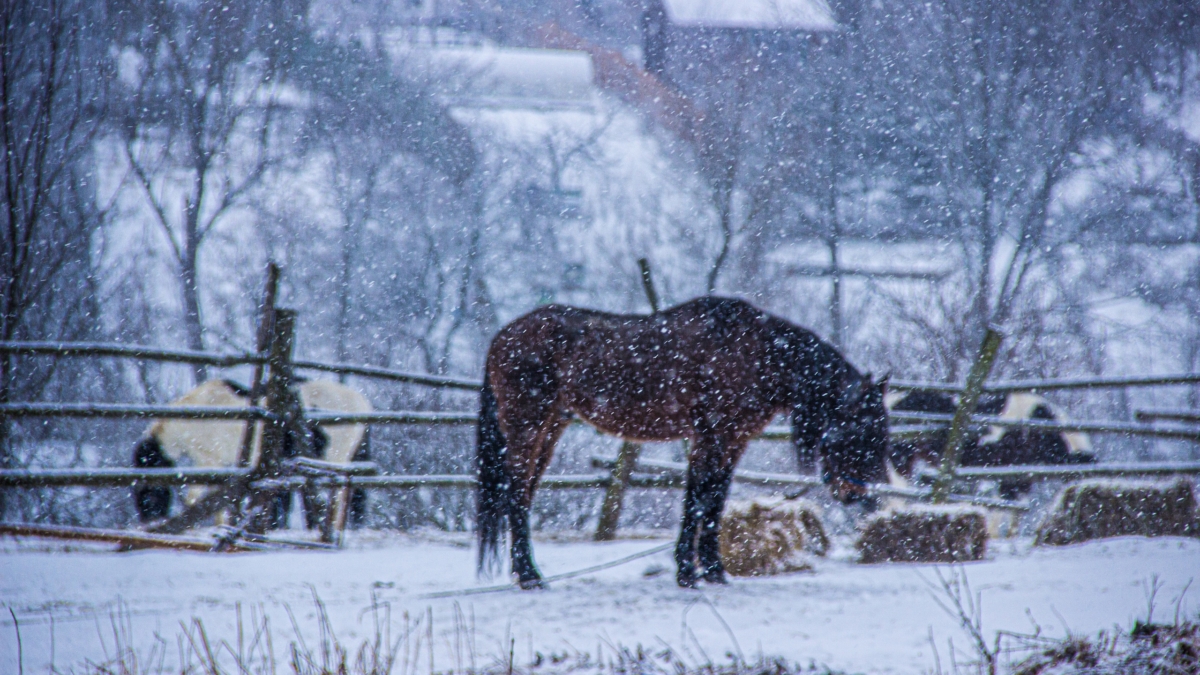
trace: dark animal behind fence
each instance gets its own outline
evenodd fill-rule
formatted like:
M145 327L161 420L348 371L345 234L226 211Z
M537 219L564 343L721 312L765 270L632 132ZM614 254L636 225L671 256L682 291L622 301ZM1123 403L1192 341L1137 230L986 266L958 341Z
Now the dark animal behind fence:
M825 479L836 497L847 502L865 497L868 483L884 479L888 421L883 403L885 385L859 373L832 347L809 332L739 300L704 297L649 316L618 315L554 305L539 308L502 328L487 353L478 432L477 530L480 572L498 568L500 543L506 523L511 534L512 572L524 588L541 586L530 543L529 511L537 485L551 460L556 443L574 414L603 431L633 441L691 440L681 532L675 551L678 584L692 587L700 576L713 583L725 581L719 554L719 522L735 466L749 443L779 412L790 415L797 452L815 451L822 461Z
M1023 464L1045 464L1054 465L1091 463L1095 461L1087 435L1075 432L1065 433L1053 430L992 427L983 434L970 438L959 459L962 466L1005 466ZM979 400L976 410L977 414L1020 419L1061 420L1062 416L1049 401L1035 394L1018 392L1006 394L985 393ZM892 442L889 458L896 470L910 479L920 461L937 466L945 447L948 433L944 430L919 439ZM933 391L913 391L896 397L889 410L946 414L953 414L957 405L951 395ZM1030 489L1033 480L1026 478L1004 478L999 485L1000 495L1013 500Z
M200 466L227 467L235 465L246 429L246 422L182 420L166 419L152 423L134 449L134 465L139 468L171 468L181 461ZM369 446L364 425L338 425L328 429L310 423L305 430L312 436L303 442L289 434L285 435L283 453L285 458L298 455L297 448L306 448L317 458L338 462L369 460ZM298 393L305 407L350 412L368 412L371 406L358 392L337 383L325 380L312 380L300 383ZM226 380L211 380L200 385L172 403L182 405L209 405L221 407L241 407L249 404L250 391L240 384ZM168 516L173 499L171 487L138 486L134 488L134 500L141 522L146 523ZM291 503L290 491L279 491L272 502L270 518L271 528L286 526ZM322 512L316 494L310 491L302 491L306 522L309 527L317 527ZM352 523L360 522L366 513L366 495L360 488L351 492L349 510ZM199 493L185 490L184 503L192 502L199 498ZM260 428L255 435L256 445L261 441L262 433Z

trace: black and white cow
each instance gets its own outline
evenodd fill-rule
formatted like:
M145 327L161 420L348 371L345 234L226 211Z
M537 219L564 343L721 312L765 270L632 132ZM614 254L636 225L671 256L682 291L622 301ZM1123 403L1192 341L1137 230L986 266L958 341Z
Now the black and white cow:
M160 419L152 423L134 449L133 464L140 468L166 468L180 465L209 468L236 466L247 425L246 421ZM366 425L348 425L312 426L316 458L342 463L369 459ZM373 408L361 394L336 382L324 380L308 380L297 386L301 403L305 409L344 412L370 412ZM209 380L170 403L179 406L246 407L250 406L249 393L245 387L226 380ZM172 499L172 488L143 486L134 489L135 504L142 523L169 516ZM272 521L277 526L285 525L290 505L290 493L284 492L277 495ZM360 522L365 513L366 499L363 490L356 490L351 495L350 514L351 522ZM186 489L181 499L188 507L198 501L210 488L193 486ZM320 520L311 495L305 495L306 520L310 528ZM250 463L255 462L261 451L262 425L259 421ZM284 454L288 455L293 443L285 443Z
M1083 433L990 425L984 432L972 438L963 449L959 464L966 466L1002 466L1032 464L1060 465L1093 463L1095 459L1089 435ZM1025 392L1004 394L983 394L977 406L976 413L1015 420L1067 421L1065 413L1041 396ZM947 440L948 430L940 431L915 440L892 441L889 458L892 465L902 477L910 478L921 462L936 466L939 462ZM955 412L956 400L949 394L920 390L892 392L885 401L889 410L949 414ZM1001 496L1012 499L1029 490L1033 482L1026 478L1004 478L999 487Z

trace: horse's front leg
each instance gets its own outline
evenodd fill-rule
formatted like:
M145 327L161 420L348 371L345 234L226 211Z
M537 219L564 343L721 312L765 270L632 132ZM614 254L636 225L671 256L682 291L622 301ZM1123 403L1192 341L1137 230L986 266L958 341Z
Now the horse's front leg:
M720 521L729 490L734 466L730 464L713 470L709 475L709 483L704 491L703 515L700 523L698 554L703 580L710 583L727 584L725 572L720 556Z

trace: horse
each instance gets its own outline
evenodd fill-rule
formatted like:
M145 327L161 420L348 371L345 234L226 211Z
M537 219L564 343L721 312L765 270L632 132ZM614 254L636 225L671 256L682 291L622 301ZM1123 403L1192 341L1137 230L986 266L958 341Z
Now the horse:
M790 415L796 449L816 449L824 464L824 479L837 499L847 503L866 498L870 483L885 479L888 427L884 398L887 377L876 383L853 367L835 348L808 331L734 298L702 297L651 315L618 315L559 305L545 305L509 323L494 337L487 352L477 432L477 506L478 572L485 575L499 567L499 540L506 522L511 534L511 571L522 589L544 587L531 551L529 513L537 485L549 464L557 441L574 415L604 432L632 441L690 440L681 532L674 550L679 586L693 588L700 582L726 583L718 550L720 520L734 468L748 445L779 412Z
M961 453L960 464L964 466L1005 466L1021 464L1041 464L1058 465L1095 463L1090 437L1084 433L989 425L984 433L971 439ZM1067 415L1043 397L1029 392L985 393L978 400L976 412L1013 420L1067 421ZM905 441L892 441L889 460L900 475L911 479L920 461L935 465L940 462L949 430L943 429L923 438ZM955 413L956 403L949 394L924 390L890 393L885 402L890 411L903 411L951 414ZM1030 478L1003 478L999 484L999 492L1005 499L1015 499L1028 492L1032 485Z
M201 467L231 467L237 464L247 424L243 421L161 419L152 423L134 448L133 463L138 468L168 468L183 463ZM323 426L312 424L310 428L316 457L334 462L365 461L369 456L369 445L365 426L360 424ZM371 404L359 393L338 383L325 380L302 381L297 388L303 408L351 412L370 412ZM229 380L209 380L170 403L179 406L246 407L250 405L250 393L247 388ZM141 522L147 523L169 515L172 498L171 488L141 486L134 489L135 505ZM290 504L290 492L282 491L276 497L270 518L273 527L282 527L286 522ZM365 515L366 497L362 490L356 490L351 494L350 517L352 522L360 522ZM318 524L319 516L314 495L304 494L306 525L311 528ZM185 505L194 504L207 492L207 488L192 486L182 495ZM256 462L261 452L262 422L256 424L255 443L251 451L250 465ZM285 440L284 455L294 457L296 445L289 436Z

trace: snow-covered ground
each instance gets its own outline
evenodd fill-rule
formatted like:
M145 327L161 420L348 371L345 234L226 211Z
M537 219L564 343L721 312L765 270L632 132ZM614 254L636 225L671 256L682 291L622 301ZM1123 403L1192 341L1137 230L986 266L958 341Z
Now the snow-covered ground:
M551 590L429 597L479 585L474 575L474 552L467 537L355 534L344 551L209 554L151 551L124 553L31 540L0 542L0 601L18 616L26 673L45 672L52 659L61 670L87 659L100 660L114 649L110 616L120 603L132 646L147 649L159 633L171 646L167 659L173 658L181 623L200 617L210 637L234 640L238 608L262 607L270 617L276 652L282 653L293 636L288 607L311 642L317 630L313 593L323 601L340 642L353 646L374 633L368 608L374 597L390 606L395 625L432 615L435 669L449 671L464 657L466 640L473 637L471 652L482 666L513 651L518 664L537 652L597 653L618 646L670 647L693 662L724 661L726 651L741 651L747 659L763 654L850 671L920 673L933 669L932 635L946 666L948 638L962 648L966 637L936 603L929 584L937 584L937 566L908 564L858 565L845 546L816 563L813 571L769 578L734 579L728 586L691 591L676 588L669 553L663 552L620 566L552 584ZM1023 539L993 541L986 561L962 566L973 589L982 593L984 629L1031 632L1033 620L1049 635L1087 634L1146 617L1148 589L1158 581L1155 619L1170 621L1186 585L1200 574L1200 539L1130 537L1059 548L1033 548ZM661 537L604 542L538 540L534 550L545 575L553 575L624 557L669 542L665 532ZM0 623L0 673L17 673L16 633L10 616ZM1200 610L1200 588L1179 605L1186 615ZM428 673L427 651L420 670Z

